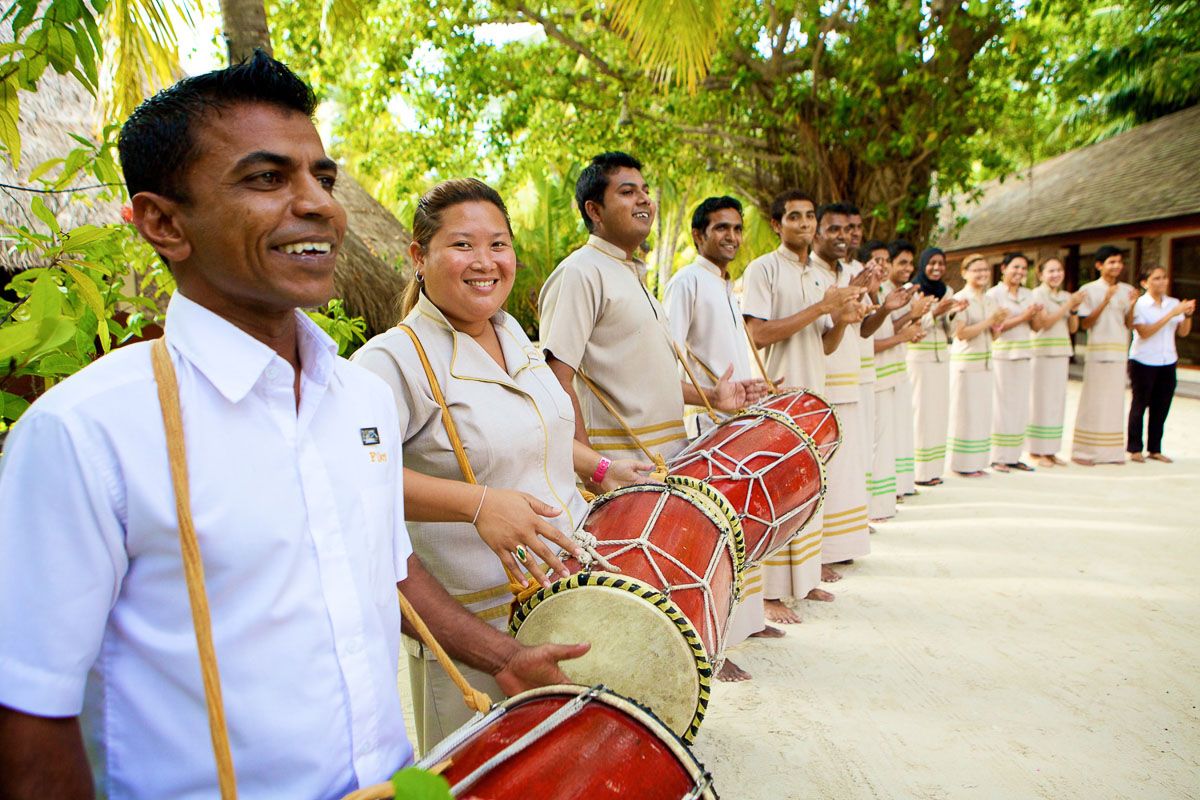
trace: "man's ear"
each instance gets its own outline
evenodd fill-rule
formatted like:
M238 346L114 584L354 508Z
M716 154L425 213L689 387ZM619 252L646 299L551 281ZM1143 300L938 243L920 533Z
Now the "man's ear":
M173 264L187 260L191 255L192 244L179 223L178 215L180 208L180 202L152 192L139 192L131 198L132 222L142 237L169 263Z
M696 229L694 227L691 231L692 240L697 250L699 249L704 238L705 238L703 234Z
M584 209L593 224L593 228L600 220L600 215L602 207L602 204L592 200L589 200L585 202Z
M772 218L770 221L771 229L774 234L778 236L781 235L781 229L782 225L780 220L776 220Z

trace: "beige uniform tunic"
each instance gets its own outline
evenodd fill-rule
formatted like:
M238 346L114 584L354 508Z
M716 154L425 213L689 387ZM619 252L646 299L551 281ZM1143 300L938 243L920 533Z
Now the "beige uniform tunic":
M743 325L741 306L729 280L723 277L721 268L701 256L696 261L682 269L672 277L666 288L664 302L671 334L701 388L712 401L718 380L732 364L731 380L748 380L752 378L749 346ZM704 406L685 406L685 424L689 437L694 438L715 426ZM690 381L683 367L678 365L680 381ZM729 415L716 412L722 420Z
M1073 436L1072 457L1098 462L1125 462L1124 440L1124 399L1127 357L1131 333L1124 323L1132 302L1130 298L1131 285L1121 282L1096 323L1088 330L1084 376ZM1085 297L1077 312L1082 319L1092 313L1104 300L1109 284L1101 278L1082 287Z
M949 442L951 470L962 473L971 473L984 469L989 462L991 418L991 409L993 398L992 333L989 328L972 338L965 340L955 338L951 346L950 421ZM986 296L967 287L955 295L956 299L968 301L968 305L953 318L955 328L960 321L970 326L981 322L994 312L995 307Z
M921 341L908 344L906 357L908 374L911 382L911 395L915 482L925 483L938 479L943 472L946 455L950 390L948 315L935 318L931 310L920 319L924 335Z
M664 300L670 329L676 344L684 354L698 383L711 399L719 377L732 365L731 380L747 380L752 377L749 345L743 325L741 308L730 281L724 277L719 266L701 256L673 276L666 289ZM761 566L750 568L744 580L742 598L734 612L726 638L726 647L736 645L765 627L763 604ZM689 437L694 438L715 426L704 407L686 406L685 421ZM680 380L690 380L680 364ZM722 420L730 415L717 412Z
M1023 322L999 334L993 342L993 358L994 380L992 416L991 461L1007 464L1018 462L1023 451L1027 424L1032 375L1032 328L1028 322ZM1033 301L1033 291L1023 286L1018 287L1015 297L1003 282L988 290L986 296L995 307L1005 309L1011 317L1023 313Z
M827 466L827 492L824 507L822 537L822 563L829 564L864 556L870 552L866 481L865 447L861 439L873 435L873 428L868 432L859 400L860 347L859 343L861 324L847 325L837 349L826 356L826 376L825 397L836 405L842 426L842 444ZM828 280L842 287L848 286L854 274L848 267L837 270L814 254L810 260Z
M798 313L822 300L829 285L818 270L782 245L777 249L749 263L742 279L743 293L742 304L744 316L765 320L783 319ZM763 593L766 599L803 598L820 584L822 522L816 517L786 546L763 562ZM768 375L774 380L784 379L786 385L823 393L824 379L824 352L821 336L833 323L828 315L824 315L791 336L767 347L765 363Z
M593 381L646 448L668 459L686 445L682 388L676 377L676 361L664 309L643 284L645 265L640 260L627 258L621 249L595 235L559 264L543 286L539 300L541 345L545 351ZM643 458L638 446L577 374L574 385L592 447L610 458Z
M867 476L868 509L871 520L895 516L898 490L896 477L897 443L895 420L895 389L905 368L904 342L872 355L877 378L873 385L874 409L872 430L873 436L872 458ZM897 312L889 313L870 340L873 351L877 340L885 340L895 335L894 320ZM878 299L880 303L896 286L886 280L880 286ZM907 416L904 420L905 427L911 425ZM901 310L900 316L908 312Z
M1030 452L1035 455L1055 455L1061 447L1069 364L1073 351L1069 328L1069 312L1048 329L1035 332L1032 337L1033 365L1030 406L1030 419L1027 431L1027 438ZM1071 294L1061 289L1052 293L1045 285L1033 289L1033 300L1040 303L1048 312L1055 313L1071 299Z
M892 382L892 410L890 418L885 418L882 423L891 425L890 433L894 439L894 457L897 495L915 494L914 451L914 431L913 386L910 378L907 360L909 343L903 342L885 353L877 355L876 367L877 381ZM911 302L892 312L890 319L894 330L896 322L911 312ZM889 280L881 284L881 298L900 287Z
M437 307L423 295L405 321L421 339L479 485L524 491L563 512L546 520L567 535L580 523L588 508L575 486L573 466L574 413L570 399L516 320L501 310L492 319L507 364L504 369L470 337L454 330ZM352 359L381 377L394 389L404 438L403 466L426 475L460 481L464 480L423 367L409 336L397 328L374 337ZM511 596L503 566L469 522L407 522L414 549L421 561L455 599L493 627L504 630ZM472 716L448 677L416 640L406 638L420 746L424 751ZM503 696L489 675L469 669L471 683L496 699Z

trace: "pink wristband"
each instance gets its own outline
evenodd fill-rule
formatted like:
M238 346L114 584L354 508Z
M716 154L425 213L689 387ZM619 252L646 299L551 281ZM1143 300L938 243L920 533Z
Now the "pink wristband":
M597 484L601 483L612 461L606 457L602 457L591 478L592 482Z

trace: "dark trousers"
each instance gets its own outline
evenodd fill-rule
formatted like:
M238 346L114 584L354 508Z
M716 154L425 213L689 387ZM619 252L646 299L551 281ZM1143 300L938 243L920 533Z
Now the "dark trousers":
M1131 359L1128 364L1132 388L1132 398L1127 427L1127 453L1142 453L1142 431L1144 411L1149 410L1146 450L1150 453L1161 453L1161 444L1164 424L1170 408L1176 386L1176 364L1161 366L1149 366Z

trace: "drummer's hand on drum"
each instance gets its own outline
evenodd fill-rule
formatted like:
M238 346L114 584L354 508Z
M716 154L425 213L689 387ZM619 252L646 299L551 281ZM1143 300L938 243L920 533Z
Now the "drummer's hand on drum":
M753 379L749 380L741 381L745 391L745 397L746 405L751 405L758 402L768 395L769 390L765 381L761 379Z
M571 645L547 644L530 647L522 646L511 655L494 677L501 690L509 697L541 686L557 684L569 684L574 682L558 667L558 662L581 657L590 649L590 644L585 642Z
M542 570L540 564L544 563L563 577L570 577L568 571L543 538L572 554L581 555L583 549L544 519L559 515L561 510L549 505L526 493L514 490L489 487L480 507L475 526L481 538L497 555L512 575L520 578L527 570L542 586L550 586L550 581ZM518 564L518 557L523 554L525 558Z
M611 462L602 481L597 487L604 493L629 485L655 482L649 476L656 466L652 463L639 461L632 459L619 459Z

